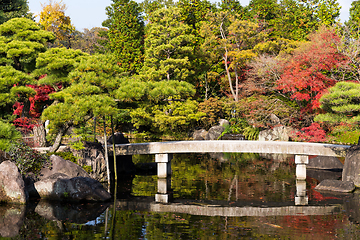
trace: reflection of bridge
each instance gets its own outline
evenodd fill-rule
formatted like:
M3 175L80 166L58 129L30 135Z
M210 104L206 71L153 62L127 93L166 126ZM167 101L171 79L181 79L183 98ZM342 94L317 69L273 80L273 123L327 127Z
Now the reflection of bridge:
M184 141L162 142L119 144L115 145L115 149L116 155L155 154L155 161L158 167L157 174L159 178L158 185L158 193L156 196L156 201L163 202L168 202L167 190L170 189L169 183L166 179L171 173L171 164L172 154L177 153L193 153L218 152L222 153L226 152L241 153L261 153L284 154L290 154L295 155L297 186L297 196L295 199L295 204L300 205L307 205L306 189L306 185L304 181L306 178L306 164L308 164L309 155L328 156L343 157L350 146L344 145L339 145L315 143L289 142L254 141L245 141L221 140L219 141Z
M264 207L258 206L233 206L218 204L205 204L199 201L189 200L178 201L175 203L161 204L153 202L153 198L150 197L147 201L143 199L139 201L134 200L117 200L116 207L125 210L151 211L154 212L169 212L184 213L193 215L210 216L236 217L249 216L278 216L301 215L330 215L340 213L341 209L341 204L333 204L325 206L291 206L291 203L283 203L279 206Z

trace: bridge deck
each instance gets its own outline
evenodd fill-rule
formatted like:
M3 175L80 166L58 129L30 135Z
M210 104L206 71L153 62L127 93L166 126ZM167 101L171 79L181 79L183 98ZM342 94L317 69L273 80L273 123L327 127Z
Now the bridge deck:
M182 141L160 142L142 143L120 144L115 145L116 155L156 154L187 153L223 152L252 153L268 153L283 154L306 155L316 155L327 156L344 157L348 148L351 146L347 145L340 145L316 143L292 142L282 142L278 141L274 142L268 141L254 141L232 140L219 140L217 141ZM112 150L112 145L108 147Z

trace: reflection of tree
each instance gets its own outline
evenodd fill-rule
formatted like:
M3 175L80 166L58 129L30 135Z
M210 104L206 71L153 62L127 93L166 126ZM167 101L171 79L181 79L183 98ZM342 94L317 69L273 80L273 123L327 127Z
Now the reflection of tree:
M145 219L144 221L144 216L141 212L135 211L126 211L118 210L117 209L114 223L115 225L111 227L114 229L113 232L112 239L141 239L144 237L143 234L143 228L146 224ZM92 239L94 238L90 238L88 239Z
M221 200L228 200L228 201L240 199L247 200L255 200L288 201L290 197L294 195L295 175L294 176L295 166L293 161L279 163L282 166L275 170L271 170L272 160L262 159L256 154L230 154L227 162L220 162L202 154L182 155L174 155L172 162L172 188L174 191L174 198L180 197L194 199ZM239 194L229 194L235 191Z

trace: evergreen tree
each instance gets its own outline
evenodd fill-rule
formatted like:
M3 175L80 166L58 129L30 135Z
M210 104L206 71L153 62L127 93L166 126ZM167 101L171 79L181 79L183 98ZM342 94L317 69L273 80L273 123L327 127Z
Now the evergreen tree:
M77 66L69 75L70 80L72 84L61 91L50 94L51 99L55 100L54 103L45 109L41 117L42 121L49 120L50 134L54 138L54 143L50 151L56 151L60 145L62 138L69 128L83 126L89 120L94 117L98 117L115 115L118 111L117 104L114 97L116 90L120 87L122 80L122 75L123 71L117 64L114 56L106 55L92 55L87 58L82 60Z
M38 79L39 77L38 84L49 85L55 89L56 92L67 87L71 86L71 81L68 76L70 72L74 70L76 66L80 63L80 61L87 58L88 54L84 53L79 50L68 49L64 48L53 48L43 53L40 53L36 61L36 65L37 69L31 74Z
M38 54L46 50L46 43L54 40L54 35L51 33L40 29L40 28L34 21L24 18L14 18L0 25L0 93L0 98L1 102L0 107L1 118L10 118L12 111L12 105L17 101L24 101L23 115L28 116L30 109L30 104L28 97L35 95L35 91L26 85L35 84L29 73L35 69L35 64Z
M309 34L313 32L319 28L323 24L329 26L337 21L340 13L340 7L336 0L281 0L279 6L279 13L278 17L274 19L274 27L275 35L281 37L288 39L297 40L306 40Z
M180 21L181 18L180 9L175 7L156 10L151 16L149 25L147 27L145 43L145 61L142 74L145 78L152 81L173 80L182 81L187 80L190 74L191 74L190 67L189 55L193 53L193 47L194 35L190 34L190 27L185 23Z
M133 74L139 72L143 64L144 44L144 23L141 14L141 10L139 6L135 1L129 0L113 0L113 4L105 9L108 16L108 19L102 25L108 28L109 48L116 56L119 64L124 70Z
M15 141L21 138L21 133L16 130L15 126L12 125L8 123L6 123L0 120L0 150L4 151L8 151L11 145L12 141Z
M34 18L33 17L32 13L29 12L29 8L26 0L4 0L0 2L0 24L1 24L13 18L19 18L24 17L30 19Z
M29 73L35 69L36 59L39 53L46 51L46 43L54 41L55 38L53 34L47 31L41 30L37 24L31 20L24 18L14 18L1 25L0 26L0 65L11 65L17 70Z
M321 108L327 113L323 114L320 114L315 117L315 121L332 123L333 124L347 123L352 124L359 124L360 120L360 84L352 82L339 82L334 86L328 89L328 93L324 95L320 98Z
M211 66L207 60L205 55L201 50L201 45L205 39L201 36L200 31L202 22L206 20L208 11L215 11L217 7L206 0L181 0L177 2L177 6L180 10L181 15L181 19L189 26L189 33L193 34L195 38L192 44L193 46L193 50L192 54L189 54L190 70L191 74L188 79L195 86L197 90L197 95L202 94L203 90L202 86L205 78L206 80L206 73Z
M350 28L353 33L354 36L358 35L360 22L360 1L358 0L357 1L353 1L351 4L351 6L349 14L350 14L349 19L346 23L346 25Z

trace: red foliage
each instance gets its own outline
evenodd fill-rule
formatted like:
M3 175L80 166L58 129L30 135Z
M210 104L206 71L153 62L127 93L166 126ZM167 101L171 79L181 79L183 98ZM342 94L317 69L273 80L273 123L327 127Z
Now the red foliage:
M36 91L36 95L34 97L30 97L29 100L31 104L30 111L30 115L34 117L39 117L41 114L39 107L39 103L49 100L49 94L54 92L54 88L48 85L40 86L28 85Z
M34 123L38 120L35 120L40 117L42 110L42 106L44 102L49 100L49 94L54 92L55 90L51 86L45 85L41 86L31 85L27 85L27 86L32 88L36 91L36 95L34 97L30 97L29 99L30 103L30 109L29 114L30 118L22 116L23 106L24 108L23 103L19 102L16 102L13 106L14 110L13 114L18 116L20 117L14 120L14 125L18 127L19 127L25 131L30 130L34 127Z
M31 131L36 124L36 119L34 118L21 117L16 119L13 122L16 127L20 128L23 133L27 133Z
M325 142L326 140L326 134L325 130L322 129L319 123L312 123L309 127L305 127L300 130L302 131L297 132L296 135L295 139L299 141L312 142Z
M339 42L340 38L336 34L334 30L328 29L323 29L310 37L311 42L308 46L297 51L289 62L285 64L284 72L281 77L277 82L277 89L285 93L289 93L291 98L303 102L303 112L311 112L320 106L319 99L326 90L327 89L335 84L335 80L328 76L330 71L340 65L346 58L338 52L333 43Z
M311 216L307 215L296 215L294 216L286 216L282 217L282 222L280 225L288 229L292 230L294 235L301 233L301 238L299 235L299 239L310 237L310 239L327 239L325 238L333 239L336 235L336 230L341 227L344 223L342 222L346 219L346 215L330 215L326 216L318 215Z

